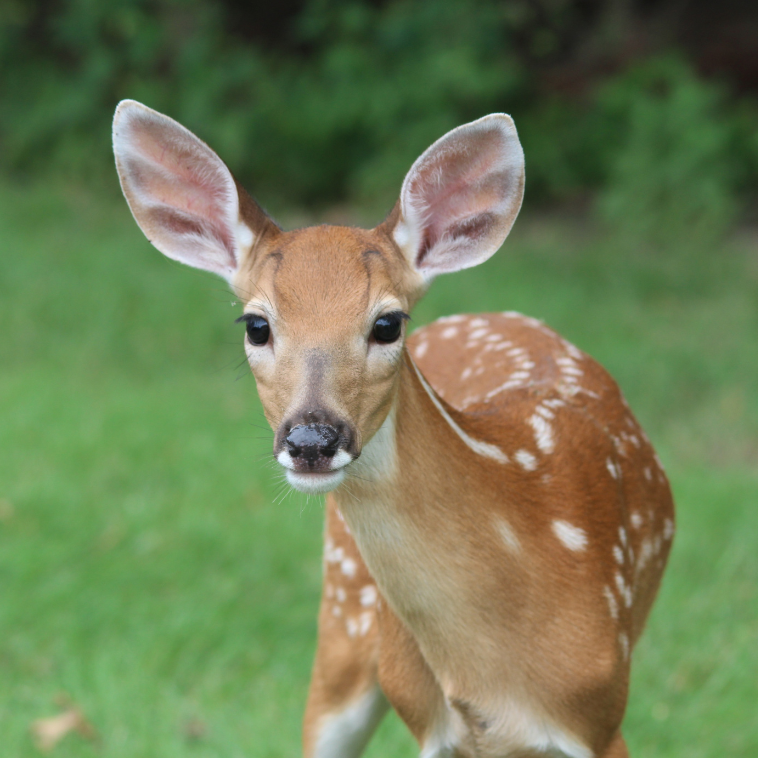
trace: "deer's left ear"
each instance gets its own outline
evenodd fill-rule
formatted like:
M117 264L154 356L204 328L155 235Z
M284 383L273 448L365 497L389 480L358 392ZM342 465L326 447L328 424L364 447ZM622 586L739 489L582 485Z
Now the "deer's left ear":
M214 151L178 122L135 101L125 100L118 105L113 124L113 146L122 189L137 222L151 243L166 256L191 266L213 272L231 281L238 270L243 259L266 231L277 227L244 191L240 191L230 171Z
M413 164L402 185L398 213L393 214L391 234L409 262L427 281L439 274L456 271L482 263L495 253L508 235L520 208L524 190L524 156L512 118L504 114L491 114L471 123L456 128L434 143Z

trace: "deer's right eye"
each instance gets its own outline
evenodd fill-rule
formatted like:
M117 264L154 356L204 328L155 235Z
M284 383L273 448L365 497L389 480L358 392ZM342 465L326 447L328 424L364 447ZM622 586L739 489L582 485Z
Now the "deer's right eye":
M235 321L239 322L242 321L246 322L246 328L247 336L251 344L259 346L265 345L268 342L270 334L270 328L266 319L256 314L246 314Z

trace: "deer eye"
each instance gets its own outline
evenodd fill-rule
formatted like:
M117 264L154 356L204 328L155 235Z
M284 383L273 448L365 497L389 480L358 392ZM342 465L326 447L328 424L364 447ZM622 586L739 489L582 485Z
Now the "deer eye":
M246 330L249 341L254 345L260 346L264 345L268 342L270 334L270 328L266 319L256 314L246 314L236 320L236 324L242 321L246 322Z
M376 341L380 343L390 343L394 342L400 337L403 318L406 315L399 312L392 312L379 317L375 322L372 334Z

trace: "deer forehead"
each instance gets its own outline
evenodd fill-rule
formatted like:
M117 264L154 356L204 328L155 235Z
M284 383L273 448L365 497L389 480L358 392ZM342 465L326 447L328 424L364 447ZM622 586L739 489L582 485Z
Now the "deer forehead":
M402 255L388 238L379 232L348 227L318 226L276 234L262 249L256 251L250 266L239 275L234 285L249 308L260 308L274 319L276 329L296 340L331 342L347 334L362 333L381 312L395 308L408 309L413 291L413 278Z

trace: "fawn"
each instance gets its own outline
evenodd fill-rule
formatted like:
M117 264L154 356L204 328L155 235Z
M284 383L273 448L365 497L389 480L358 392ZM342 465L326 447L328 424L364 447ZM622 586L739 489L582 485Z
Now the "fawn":
M510 116L495 113L454 129L429 147L411 167L391 214L373 230L325 225L285 232L248 195L213 150L177 122L128 99L116 111L112 136L121 186L135 219L153 245L170 258L223 276L244 305L245 348L267 419L274 431L273 453L293 488L326 496L324 575L317 651L304 722L304 755L308 758L358 757L390 704L420 743L422 758L548 756L619 758L628 754L620 729L627 698L630 657L656 594L674 533L673 499L659 461L614 381L594 360L538 321L512 312L449 316L417 331L406 341L407 316L435 276L483 263L500 248L520 209L524 188L524 156Z

